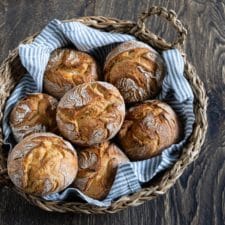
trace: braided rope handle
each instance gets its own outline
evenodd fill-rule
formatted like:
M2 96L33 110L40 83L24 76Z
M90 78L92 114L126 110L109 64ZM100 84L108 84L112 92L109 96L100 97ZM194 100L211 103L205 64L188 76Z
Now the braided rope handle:
M183 49L184 42L186 38L187 34L187 30L182 23L177 17L177 15L174 10L169 10L163 7L153 6L148 11L141 14L138 19L136 27L137 31L134 33L142 33L142 35L146 36L152 40L153 41L154 39L154 43L158 45L162 48L166 49L174 47L179 47ZM171 43L162 38L150 31L151 30L146 29L146 25L145 23L147 18L152 17L150 16L156 15L164 18L171 23L176 30L178 34L177 38L172 42Z

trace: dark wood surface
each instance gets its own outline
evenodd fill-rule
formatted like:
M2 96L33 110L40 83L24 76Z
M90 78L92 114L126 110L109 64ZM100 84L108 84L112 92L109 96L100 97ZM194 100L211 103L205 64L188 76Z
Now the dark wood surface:
M205 143L199 158L189 167L178 181L167 194L137 207L128 209L114 215L94 215L49 213L29 204L19 196L6 188L0 191L0 225L65 225L76 224L91 225L95 224L106 225L122 224L139 225L149 224L154 225L164 224L169 225L177 224L188 225L225 225L225 0L219 0L141 0L69 0L52 0L48 1L42 0L0 0L0 62L6 57L9 51L16 47L22 39L38 31L53 18L64 19L88 15L100 15L125 19L136 20L139 13L145 11L147 7L154 5L161 5L175 10L180 18L188 28L189 34L185 46L188 58L193 63L205 85L209 98L208 116L209 120L209 128ZM155 18L150 21L149 26L156 32L165 37L172 33L169 24L158 25Z

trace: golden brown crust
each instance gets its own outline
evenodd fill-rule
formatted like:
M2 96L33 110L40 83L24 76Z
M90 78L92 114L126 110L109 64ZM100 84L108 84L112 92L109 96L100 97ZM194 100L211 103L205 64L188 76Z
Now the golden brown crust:
M147 101L142 104L132 108L127 112L124 122L118 136L123 149L129 158L133 160L141 160L150 158L159 154L163 151L162 150L177 142L181 135L181 130L179 120L177 116L170 106L165 103L158 100L153 100L151 101Z
M97 82L82 84L72 89L66 93L60 101L57 110L57 114L56 118L59 130L60 130L61 134L72 142L80 145L87 146L100 143L107 140L111 139L119 130L122 125L125 115L125 105L122 97L117 89L112 85L106 82Z
M76 86L83 83L86 83L98 80L98 76L97 65L93 57L83 52L77 51L73 49L68 49L57 49L52 53L47 66L44 76L44 88L46 92L57 98L61 98L67 91Z
M125 155L114 143L105 142L104 143L97 145L84 149L78 153L78 161L79 167L77 176L74 182L74 187L78 188L85 194L92 198L100 200L105 198L109 192L113 183L116 173L117 168L119 164L128 163L129 159Z
M104 69L105 80L111 83L117 87L124 98L125 102L129 103L142 101L156 96L161 88L162 80L163 80L165 71L163 59L161 57L154 49L147 45L141 42L135 41L129 41L123 43L115 48L107 57L105 64Z
M56 118L56 110L58 102L55 98L46 94L40 93L36 93L34 94L30 94L18 102L11 112L9 122L16 141L20 141L26 136L32 133L49 131L52 132L57 132L57 126L55 116Z
M8 159L7 167L9 176L12 181L18 188L27 193L39 196L43 196L49 194L61 191L71 184L75 178L78 168L77 155L75 150L70 143L64 140L60 137L56 135L49 133L35 133L37 134L32 134L23 139L19 144L17 144L9 154Z

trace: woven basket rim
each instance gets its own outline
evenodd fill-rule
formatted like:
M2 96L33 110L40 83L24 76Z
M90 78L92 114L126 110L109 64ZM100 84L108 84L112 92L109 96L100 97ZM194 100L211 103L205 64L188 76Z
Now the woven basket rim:
M21 192L10 184L7 174L6 165L6 159L3 153L2 147L3 143L2 128L0 130L0 169L2 166L2 172L0 172L0 182L8 186L21 195L31 203L38 206L43 209L49 211L83 213L113 213L130 206L136 206L165 193L175 182L182 174L186 167L197 158L204 140L208 125L206 113L208 99L202 82L198 76L193 66L185 59L185 74L192 88L195 98L195 110L196 122L188 142L183 149L182 155L176 163L160 177L160 181L147 187L141 189L140 191L130 195L121 197L117 200L112 202L111 206L107 207L100 207L91 205L87 203L75 202L67 202L47 201L41 198ZM99 16L93 16L83 17L67 20L64 21L77 21L89 26L99 29L116 32L121 32L131 34L135 36L142 41L153 46L154 47L162 50L177 47L183 52L182 45L186 35L186 30L178 19L174 11L159 7L151 7L147 13L143 13L137 22ZM0 105L1 111L0 118L2 123L3 110L6 100L15 86L17 81L13 76L12 69L16 60L18 60L18 47L10 52L7 58L2 63L0 67L0 72L2 75L0 78L0 84L2 87L0 94ZM145 27L145 19L152 15L157 15L162 16L173 24L178 24L178 31L179 37L172 43L167 43L166 41L152 33ZM31 43L37 34L28 37L21 43Z

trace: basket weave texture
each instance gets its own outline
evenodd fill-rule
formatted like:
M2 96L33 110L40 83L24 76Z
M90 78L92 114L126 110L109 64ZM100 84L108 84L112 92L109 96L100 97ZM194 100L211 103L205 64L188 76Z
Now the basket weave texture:
M185 60L185 75L193 91L195 99L194 104L195 122L192 134L185 146L179 159L172 168L163 173L159 178L147 187L143 188L138 192L128 196L124 196L113 202L109 208L93 206L86 203L76 202L68 202L46 201L44 199L27 194L21 192L13 186L7 174L6 163L7 155L4 151L3 146L3 139L2 128L0 128L0 185L9 187L20 194L31 203L38 206L43 209L49 211L65 212L100 213L113 213L130 206L137 206L145 202L165 193L175 182L182 174L185 168L198 157L202 145L204 141L208 125L206 113L208 99L202 82L196 73L195 69L189 62ZM118 32L130 34L135 36L140 40L151 45L159 50L163 50L176 47L185 55L183 51L183 46L187 32L182 23L178 20L175 12L161 7L153 6L146 13L142 13L137 22L128 21L98 16L99 17L84 17L76 19L66 20L80 22L91 27L111 32ZM25 71L21 64L18 54L18 47L10 52L8 56L2 63L0 67L0 119L2 124L3 111L6 101L12 91ZM145 28L145 20L152 15L156 15L162 17L170 22L177 31L178 35L175 41L170 43ZM31 43L36 36L36 34L25 39L22 43L24 44Z

